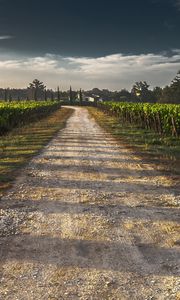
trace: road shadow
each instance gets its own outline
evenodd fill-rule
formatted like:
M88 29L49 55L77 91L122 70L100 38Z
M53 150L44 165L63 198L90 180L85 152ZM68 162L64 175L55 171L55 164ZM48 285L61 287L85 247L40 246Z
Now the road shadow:
M132 176L134 179L147 176L148 177L156 177L161 175L157 171L151 170L137 169L135 170L126 168L126 169L118 167L109 167L97 165L87 165L89 166L83 165L76 165L68 163L66 164L51 163L39 162L41 163L36 163L36 168L38 168L38 170L44 170L48 167L51 173L53 171L61 173L67 170L70 172L90 174L98 174L98 173L107 175L110 179L112 175L117 177L112 177L112 181L113 180L120 178L123 174L123 178Z
M146 184L138 182L129 182L123 181L123 179L119 182L115 182L112 180L103 180L105 181L94 179L96 180L76 180L72 179L56 178L55 176L51 178L46 178L42 176L38 176L38 182L34 176L32 179L32 183L34 183L34 187L47 189L48 188L58 189L81 190L87 190L92 191L96 190L98 192L108 192L112 191L115 193L119 192L120 193L134 193L134 195L138 194L145 195L145 194L156 195L156 196L161 195L166 192L163 186L159 185L158 187L148 182Z
M7 251L5 257L1 257L0 260L3 264L3 260L13 261L42 263L43 264L53 264L59 267L76 267L84 269L109 270L113 271L137 273L146 276L151 274L155 275L168 276L177 275L177 258L179 254L177 249L160 248L153 244L141 244L141 243L134 245L118 242L104 242L84 240L79 240L55 238L47 236L39 236L21 235L13 239L11 246Z
M94 203L64 202L60 199L52 200L48 200L47 198L36 201L31 200L27 197L22 199L24 200L18 201L8 206L8 210L21 209L24 207L28 208L31 211L37 211L42 212L46 215L51 214L62 214L66 213L73 214L93 215L114 217L113 218L120 222L127 219L136 221L141 220L149 222L163 221L178 222L180 219L179 212L179 208L161 207L148 206L138 205L134 207L129 206L121 204L113 203L98 204Z
M137 160L122 158L119 157L120 155L117 157L113 157L109 158L106 156L99 156L98 158L98 154L93 156L88 155L86 156L71 155L63 156L65 155L60 155L56 154L58 155L46 155L43 157L44 159L57 160L69 160L69 159L73 160L77 160L81 161L83 160L94 161L98 162L96 161L103 162L101 161L112 163L110 162L122 163L126 163L137 164L138 161ZM69 152L71 152L70 150ZM65 150L64 151L65 153Z

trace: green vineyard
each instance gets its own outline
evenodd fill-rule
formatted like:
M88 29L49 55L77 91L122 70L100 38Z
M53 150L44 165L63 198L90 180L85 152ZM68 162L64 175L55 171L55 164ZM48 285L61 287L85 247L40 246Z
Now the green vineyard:
M171 135L176 137L180 136L180 105L170 104L161 104L139 103L128 103L123 102L119 103L115 102L103 102L98 104L98 107L105 112L116 116L123 122L129 123L133 125L134 124L146 129L152 130L156 132L161 135Z
M12 102L8 103L4 102L0 102L0 135L4 134L5 133L18 126L21 126L30 122L38 120L46 116L57 109L60 108L60 103L55 101L43 101L39 102L35 101L26 101L22 102Z

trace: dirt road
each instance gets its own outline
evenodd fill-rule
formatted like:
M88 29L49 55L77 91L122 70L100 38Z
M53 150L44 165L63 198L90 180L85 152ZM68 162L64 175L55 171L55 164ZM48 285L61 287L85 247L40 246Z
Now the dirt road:
M161 174L154 170L151 166L144 163L130 151L120 145L108 134L103 131L89 115L85 108L75 108L74 113L68 121L66 126L51 142L29 165L18 179L14 187L0 202L0 299L4 300L49 299L81 299L85 300L128 299L169 299L179 299L178 288L178 277L179 273L178 264L180 240L178 240L178 190L169 186L169 181Z

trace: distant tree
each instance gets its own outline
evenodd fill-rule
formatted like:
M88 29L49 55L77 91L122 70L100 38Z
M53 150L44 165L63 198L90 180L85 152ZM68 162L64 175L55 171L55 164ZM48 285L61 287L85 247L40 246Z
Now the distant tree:
M153 89L152 94L155 102L160 102L162 97L163 91L164 90L160 87L157 86Z
M172 90L170 86L165 86L162 91L162 95L159 101L161 103L172 103Z
M13 101L12 100L12 96L10 92L9 94L9 102Z
M88 91L84 91L84 95L87 97L94 97L92 98L97 97L98 99L100 98L105 101L116 100L114 101L118 100L117 101L119 100L115 99L115 92L110 91L107 89L103 89L101 90L97 88L93 88L93 89Z
M72 106L73 102L73 95L71 86L70 85L69 96L70 103Z
M172 80L171 86L178 87L179 89L180 79L180 69L177 73L176 77Z
M47 91L48 90L44 89L44 100L47 101Z
M121 91L117 93L118 101L124 102L128 102L131 101L131 93L125 89L122 89Z
M8 92L6 88L4 91L4 99L7 103L8 97Z
M169 103L180 104L180 72L179 70L175 78L172 80L170 85L165 86L162 90L162 94L160 98L159 102L164 103Z
M80 104L82 107L83 103L82 90L80 88L79 95Z
M54 101L54 93L52 89L51 92L51 101Z
M149 90L149 86L146 81L139 81L141 82L136 82L133 86L131 92L132 96L133 96L141 102L152 102L152 91Z
M57 92L57 100L60 101L60 90L58 85Z
M172 93L171 95L172 99L173 100L168 99L172 102L175 103L180 103L180 72L179 70L176 76L172 81L170 86Z
M44 93L44 89L47 87L43 84L44 83L38 80L39 79L34 79L32 83L29 84L28 88L31 92L32 93L32 97L35 101L38 100L39 96L40 97L42 98Z
M94 94L101 96L102 95L102 91L101 90L97 88L93 88L91 91L93 95Z

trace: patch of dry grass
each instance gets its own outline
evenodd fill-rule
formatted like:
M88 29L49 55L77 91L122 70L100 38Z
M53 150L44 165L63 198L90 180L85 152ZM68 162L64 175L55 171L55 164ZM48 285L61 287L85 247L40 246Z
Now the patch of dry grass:
M7 135L0 137L0 197L6 189L10 187L18 173L20 168L23 166L35 155L44 147L57 132L65 126L67 120L70 116L74 110L67 108L61 108L61 109L53 113L49 116L44 118L37 122L34 122L25 126L21 128L17 128L12 131Z
M90 107L89 106L88 110L102 128L111 133L113 136L127 147L133 150L133 152L141 157L149 163L153 164L156 169L160 169L165 174L170 175L174 182L178 182L180 173L180 141L178 138L168 137L161 137L157 134L153 132L142 129L135 126L120 123L120 121L116 117L108 115L96 108Z
M153 244L155 244L161 247L168 247L170 248L175 246L179 246L180 241L179 239L180 225L175 221L170 221L166 220L162 221L150 221L152 222L146 221L132 220L128 220L123 222L123 224L124 228L128 230L134 236L139 237L141 240L143 236L144 238L145 239L140 241L144 243L149 243L149 241Z

